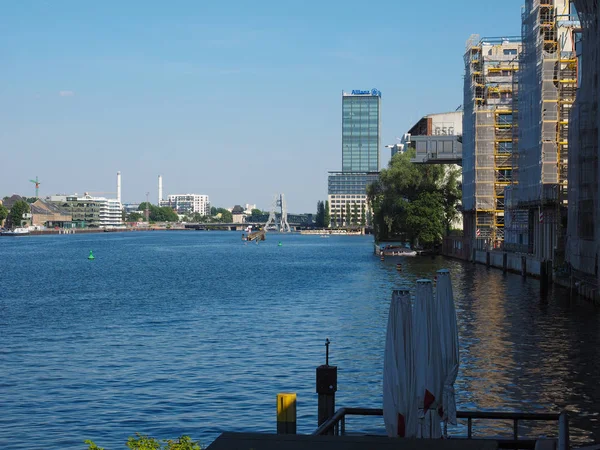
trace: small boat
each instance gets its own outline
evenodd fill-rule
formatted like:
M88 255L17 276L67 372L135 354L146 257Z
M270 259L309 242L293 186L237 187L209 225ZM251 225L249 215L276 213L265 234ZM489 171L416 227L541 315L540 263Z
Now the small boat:
M385 256L404 256L411 257L418 256L416 251L404 246L385 245L387 246L380 248L380 253Z
M16 227L18 228L16 228L12 230L6 230L1 232L0 235L3 236L18 236L29 235L30 232L28 228Z

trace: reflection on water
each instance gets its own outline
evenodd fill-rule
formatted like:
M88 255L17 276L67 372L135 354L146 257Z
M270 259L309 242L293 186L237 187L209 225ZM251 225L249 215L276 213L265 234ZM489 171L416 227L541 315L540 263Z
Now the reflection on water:
M298 431L305 434L316 429L315 367L324 362L324 338L331 338L331 363L339 366L337 406L381 407L383 352L391 289L413 286L417 278L432 278L441 267L451 270L459 322L461 365L457 386L459 409L517 410L530 412L566 409L574 413L572 436L577 442L600 440L597 400L600 396L600 313L587 302L572 300L561 290L553 290L541 298L537 281L472 264L440 258L388 258L383 263L373 255L370 237L273 236L259 245L242 245L238 233L167 233L106 233L99 235L0 239L0 448L31 448L31 442L44 442L48 448L82 448L82 440L91 438L106 448L121 448L129 435L141 431L163 439L186 433L208 445L224 429L275 432L275 397L277 392L294 391L298 394ZM349 418L348 430L383 433L380 418ZM512 427L487 422L475 425L477 433L510 435ZM535 432L554 434L555 427L541 426ZM90 249L94 250L96 261L86 260ZM403 263L402 273L395 270L398 261ZM464 425L453 431L464 433Z

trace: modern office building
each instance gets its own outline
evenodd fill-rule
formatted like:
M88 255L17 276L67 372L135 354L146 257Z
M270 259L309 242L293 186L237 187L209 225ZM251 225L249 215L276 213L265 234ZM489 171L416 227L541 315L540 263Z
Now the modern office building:
M169 195L166 200L161 200L159 206L171 208L179 214L183 214L198 213L204 216L210 215L210 204L208 195L190 194L177 194L173 195Z
M464 59L465 65L462 157L463 161L463 206L464 236L473 247L480 250L500 247L504 239L505 188L512 182L513 152L513 87L515 75L519 68L520 38L488 38L480 39L478 35L472 35L468 41Z
M377 179L380 165L380 119L381 92L376 89L366 91L360 90L354 90L350 93L342 92L342 172L329 172L328 185L328 199L330 206L330 212L333 226L339 226L358 225L365 222L367 208L367 185Z
M359 91L355 90L350 93L342 92L342 172L375 172L379 171L380 154L380 110L381 94L378 90L374 89L370 91Z
M123 225L122 214L123 209L121 203L115 199L109 199L102 197L92 197L86 193L82 196L73 195L67 196L61 195L49 197L49 201L57 204L70 213L73 222L88 227L118 227Z

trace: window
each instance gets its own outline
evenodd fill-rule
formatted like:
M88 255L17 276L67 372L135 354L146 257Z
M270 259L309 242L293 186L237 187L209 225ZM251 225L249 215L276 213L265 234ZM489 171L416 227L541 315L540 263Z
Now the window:
M503 52L504 55L517 55L517 49L504 49Z

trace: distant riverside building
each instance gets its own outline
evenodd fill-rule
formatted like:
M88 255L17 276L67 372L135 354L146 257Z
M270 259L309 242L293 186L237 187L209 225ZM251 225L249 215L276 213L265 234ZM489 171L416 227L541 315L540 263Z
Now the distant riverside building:
M380 165L380 116L381 92L376 89L370 90L354 90L350 93L342 92L342 172L329 172L328 185L328 199L330 206L330 214L333 226L345 226L364 223L368 207L366 192L368 184L377 179Z
M51 196L48 200L61 206L63 210L68 210L71 215L73 223L89 227L114 227L123 225L122 214L122 205L118 200L101 197L94 197L86 194L83 196L72 195L68 196Z
M173 195L169 195L166 200L161 200L158 206L171 208L179 214L199 213L201 215L206 216L210 215L210 204L208 195L192 194L177 194Z
M420 163L458 163L462 161L462 144L459 138L462 134L463 111L454 111L452 112L430 114L421 118L403 137L400 144L403 152L412 147L415 151L415 157L411 162ZM394 153L394 148L392 147L392 157Z

